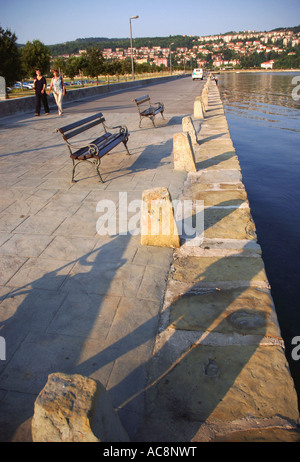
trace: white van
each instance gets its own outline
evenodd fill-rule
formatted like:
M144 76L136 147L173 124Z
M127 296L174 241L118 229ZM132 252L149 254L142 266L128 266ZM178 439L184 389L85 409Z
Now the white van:
M199 79L203 80L203 69L201 68L195 68L193 71L192 75L192 79L195 80L195 79Z

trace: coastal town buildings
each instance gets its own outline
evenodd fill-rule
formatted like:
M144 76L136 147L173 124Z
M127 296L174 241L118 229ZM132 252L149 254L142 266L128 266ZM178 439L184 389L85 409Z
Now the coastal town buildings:
M254 53L267 55L270 54L279 56L289 48L300 46L300 32L295 32L288 30L278 30L269 32L245 31L237 33L231 33L207 36L193 37L192 43L192 47L173 46L171 47L152 46L152 47L145 46L138 48L134 47L132 51L135 62L140 63L148 63L160 66L170 67L170 53L172 53L172 64L184 67L202 67L208 64L215 69L235 67L239 66L241 58ZM117 60L122 61L131 56L131 47L126 48L104 48L102 52L105 60ZM273 68L274 60L272 55L268 61L261 64L264 69ZM78 53L69 55L65 54L60 56L66 58L73 56L79 56L87 50L81 49Z

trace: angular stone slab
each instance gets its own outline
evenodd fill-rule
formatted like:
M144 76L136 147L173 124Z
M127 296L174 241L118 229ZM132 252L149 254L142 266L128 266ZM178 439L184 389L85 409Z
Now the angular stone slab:
M190 283L200 283L204 288L206 283L215 283L217 288L218 282L231 282L242 281L250 283L261 282L268 284L267 277L265 272L263 260L259 257L200 257L189 257L179 258L174 261L172 276L174 280Z
M183 117L182 122L182 126L183 132L187 132L189 134L191 141L193 145L197 145L198 144L196 132L192 119L190 116L185 116L187 117Z
M236 333L257 335L261 337L266 336L280 338L281 335L274 309L273 301L269 293L263 291L256 288L242 288L238 289L214 290L208 293L194 295L188 293L179 298L170 305L170 321L171 327L180 330L208 331L219 332L226 334Z
M248 204L247 194L245 190L236 190L226 191L224 188L220 191L200 191L196 188L192 188L193 192L190 193L190 198L194 200L204 200L204 206L229 206L238 207L246 202ZM188 195L188 191L185 189L185 194Z
M238 345L217 347L204 345L190 347L160 379L154 383L147 393L147 400L149 415L153 417L148 427L153 442L162 435L169 441L194 441L198 441L197 434L201 429L202 423L227 422L232 422L250 415L252 419L271 419L277 416L285 419L295 424L298 418L297 397L292 379L289 373L287 362L282 348L278 346L244 346Z
M204 237L207 238L236 239L246 239L251 240L256 239L256 230L254 222L250 213L250 209L246 208L237 209L227 208L229 209L223 208L211 208L205 209L204 216ZM226 201L222 205L226 206Z
M234 170L222 170L218 171L202 171L195 173L188 173L187 183L191 183L196 185L203 184L213 184L217 183L218 184L225 183L240 184L242 181L242 176L240 171Z
M48 380L44 388L40 393L35 403L34 415L32 421L32 437L34 442L129 442L128 436L121 424L118 417L113 408L108 395L105 389L100 382L77 374L73 375L69 375L61 373L49 374Z
M233 169L240 170L240 165L237 157L230 154L224 153L226 154L218 154L213 157L208 157L204 158L196 157L197 167L198 170L202 169L203 170L218 170L223 169L228 170Z
M282 443L293 442L300 442L300 430L295 429L283 428L260 428L250 429L242 431L236 431L226 435L216 437L210 442L229 442L238 443L245 442L249 443L254 442Z
M141 245L150 245L164 247L171 247L176 248L180 246L180 239L178 234L176 222L174 216L174 212L169 193L167 188L156 188L144 191L142 197L141 228Z
M197 97L194 102L194 118L197 119L204 119L204 112L203 103L201 99L201 97Z
M190 137L188 133L178 133L173 135L173 145L174 167L175 170L181 170L190 172L196 172L195 159L193 149L191 143Z

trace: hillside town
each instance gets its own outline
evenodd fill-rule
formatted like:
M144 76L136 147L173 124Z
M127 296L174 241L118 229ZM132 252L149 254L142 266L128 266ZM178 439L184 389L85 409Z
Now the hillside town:
M272 69L277 57L284 53L291 55L297 54L294 49L300 46L300 32L296 32L286 29L267 32L246 31L237 33L231 33L216 35L196 37L192 40L192 48L176 46L172 42L168 47L154 46L133 47L131 52L131 47L125 48L103 48L102 53L105 60L117 60L122 61L130 57L132 51L135 62L139 64L146 63L168 67L170 66L170 56L174 66L179 66L183 68L202 67L208 66L216 69L233 68L238 67L241 63L244 57L255 53L264 56L271 56L270 60L260 63L261 68ZM85 53L86 49L82 49L77 53L59 55L66 59L72 56L79 56Z

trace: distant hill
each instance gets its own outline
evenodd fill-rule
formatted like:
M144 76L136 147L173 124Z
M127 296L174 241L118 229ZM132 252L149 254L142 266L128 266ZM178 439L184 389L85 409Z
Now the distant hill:
M291 31L296 34L300 32L300 24L299 26L284 28L277 28L270 31L271 32L287 31Z
M98 47L103 51L104 48L111 48L114 52L116 48L128 48L130 45L130 38L118 38L96 37L90 37L86 38L77 38L76 40L47 46L53 56L68 54L77 54L79 50L94 46ZM174 35L176 36L160 37L142 37L144 38L135 37L133 41L133 46L137 48L159 46L163 48L169 48L171 43L173 43L174 50L177 47L186 47L191 49L195 43L194 42L198 40L199 36ZM269 32L287 31L285 32L291 31L294 33L300 32L300 24L299 26L284 28L276 28ZM239 34L244 32L235 32L231 31L218 35ZM19 44L18 46L24 46Z
M85 49L92 46L97 46L102 50L105 48L110 48L114 50L117 48L128 48L130 45L130 38L102 38L91 37L89 38L79 38L73 41L47 46L51 52L52 56L55 56L65 54L78 53L80 49ZM138 48L146 46L151 47L156 46L169 47L172 42L174 47L186 47L191 48L199 36L189 36L175 35L177 36L161 37L152 37L134 38L133 46Z

